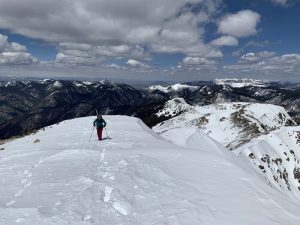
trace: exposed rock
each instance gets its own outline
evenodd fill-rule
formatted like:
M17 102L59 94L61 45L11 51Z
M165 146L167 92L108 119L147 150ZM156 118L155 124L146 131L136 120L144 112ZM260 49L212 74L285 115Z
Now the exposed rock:
M39 143L40 141L41 140L38 139L34 140L33 144L34 143Z

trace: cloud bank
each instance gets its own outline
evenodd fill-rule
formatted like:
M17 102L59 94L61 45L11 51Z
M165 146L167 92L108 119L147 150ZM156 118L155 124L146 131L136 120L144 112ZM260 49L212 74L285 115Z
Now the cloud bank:
M254 73L269 76L280 73L295 76L299 74L299 53L293 53L278 54L274 51L261 51L256 49L272 45L267 39L260 40L252 39L264 31L261 27L264 14L249 9L245 9L228 12L224 12L224 2L219 0L110 0L3 0L0 3L0 29L10 33L22 35L28 38L34 38L56 46L56 54L52 60L42 61L33 56L24 44L10 41L8 36L0 34L0 71L26 73L32 72L49 74L54 73L60 74L77 71L88 75L103 74L120 74L126 76L131 73L148 74L155 74L160 78L162 73L172 79L175 75L182 76L214 77L223 76L240 72L249 75ZM290 1L286 0L267 0L269 6L288 6ZM170 63L166 66L157 59L173 56L178 61ZM227 60L228 55L234 59Z

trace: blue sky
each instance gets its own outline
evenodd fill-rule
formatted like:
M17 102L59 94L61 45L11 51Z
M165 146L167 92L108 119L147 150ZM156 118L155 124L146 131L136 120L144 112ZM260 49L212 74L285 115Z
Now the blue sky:
M0 78L9 75L16 77L69 77L73 79L77 77L117 79L162 80L211 80L217 78L237 77L276 80L300 81L300 32L298 24L300 13L300 0L193 0L189 1L181 0L152 1L142 0L114 0L110 1L100 0L25 0L21 2L17 0L2 0L0 4Z

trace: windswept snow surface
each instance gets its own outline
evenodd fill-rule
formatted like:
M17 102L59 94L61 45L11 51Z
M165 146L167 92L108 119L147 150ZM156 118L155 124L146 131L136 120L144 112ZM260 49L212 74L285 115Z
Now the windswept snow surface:
M174 98L165 103L164 108L157 113L157 117L164 116L175 116L156 125L153 129L157 132L161 134L172 129L187 127L193 127L202 129L206 133L215 140L232 150L248 142L262 134L265 134L273 130L275 130L287 124L294 124L294 122L283 107L267 104L238 102L232 103L223 103L204 106L193 106L188 104L181 98Z
M139 119L122 116L106 116L109 134L113 139L98 142L95 133L89 142L94 116L65 121L37 133L5 144L0 147L5 149L0 152L0 225L24 224L37 225L76 225L96 224L111 225L149 225L200 225L251 225L255 224L274 225L300 225L299 203L267 185L252 169L205 134L197 129L183 129L171 135L174 139L181 139L181 143L174 144L162 138L144 125ZM40 142L34 143L37 138Z

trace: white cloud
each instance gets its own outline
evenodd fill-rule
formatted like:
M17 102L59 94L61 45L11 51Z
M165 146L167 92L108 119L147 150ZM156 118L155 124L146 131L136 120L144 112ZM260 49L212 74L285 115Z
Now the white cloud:
M183 63L189 65L211 65L216 64L216 62L211 60L205 59L207 58L195 57L186 57L183 59Z
M120 65L113 63L111 64L105 65L102 66L109 68L119 69L123 69L122 68Z
M18 65L31 64L37 62L38 60L29 53L27 52L27 48L24 46L18 43L14 42L10 43L7 36L5 35L0 34L0 66L1 64Z
M212 50L206 55L205 56L205 57L210 58L220 58L224 56L222 52L223 51L217 50Z
M300 54L285 54L278 57L271 58L269 62L276 65L276 64L280 65L285 64L283 65L295 66L299 66L300 64Z
M211 42L212 45L219 46L237 46L238 44L238 40L235 38L231 36L221 36L221 37L216 39Z
M131 59L129 59L126 63L127 65L131 67L146 68L150 68L150 66L145 63L142 62L137 60Z
M14 42L12 42L8 47L7 45L7 50L15 52L27 52L27 47L18 43Z
M251 10L244 10L240 11L235 14L230 14L226 16L219 22L218 31L221 33L229 35L236 37L245 37L253 35L257 33L257 29L256 27L258 23L260 20L260 15L257 13Z
M111 1L103 0L55 0L51 1L47 0L4 0L0 2L0 20L1 28L30 37L42 39L46 41L58 43L78 43L89 44L93 46L98 46L98 53L104 55L125 57L127 53L133 58L143 60L145 56L149 58L149 53L145 53L144 47L152 53L183 53L189 55L206 57L210 52L219 50L203 42L204 25L209 22L218 11L221 1L219 0L145 0L115 0ZM199 12L192 11L193 6L199 9Z
M56 56L55 62L62 64L85 65L93 65L104 66L106 65L101 65L104 61L113 58L121 59L124 58L129 58L145 60L150 60L151 58L150 54L144 50L141 46L118 45L106 46L100 46L88 44L67 42L59 44L58 48L58 52Z
M132 46L134 45L128 45L123 44L123 45L102 46L95 46L93 50L92 50L95 55L106 56L104 57L123 58L131 58L143 60L147 60L147 61L151 59L151 56L149 52L148 52L142 47L138 45Z
M3 52L1 53L0 54L0 65L3 64L16 65L20 65L31 64L38 61L37 60L37 59L32 56L31 54L24 52Z
M72 54L74 55L69 55L62 53L58 53L56 56L55 62L61 64L65 64L82 65L87 65L91 66L100 65L104 60L103 58L99 58L87 56L88 57Z
M228 65L224 66L224 69L229 72L237 71L239 73L245 73L249 75L257 74L266 78L270 78L283 79L287 79L287 77L293 78L298 74L300 74L300 54L291 54L277 55L273 52L259 52L257 53L248 53L242 56L241 57L237 64L233 65Z
M253 52L247 53L241 56L239 62L241 64L247 64L256 63L261 61L272 57L276 55L276 53L275 52L263 51L262 52L258 52L254 53Z

